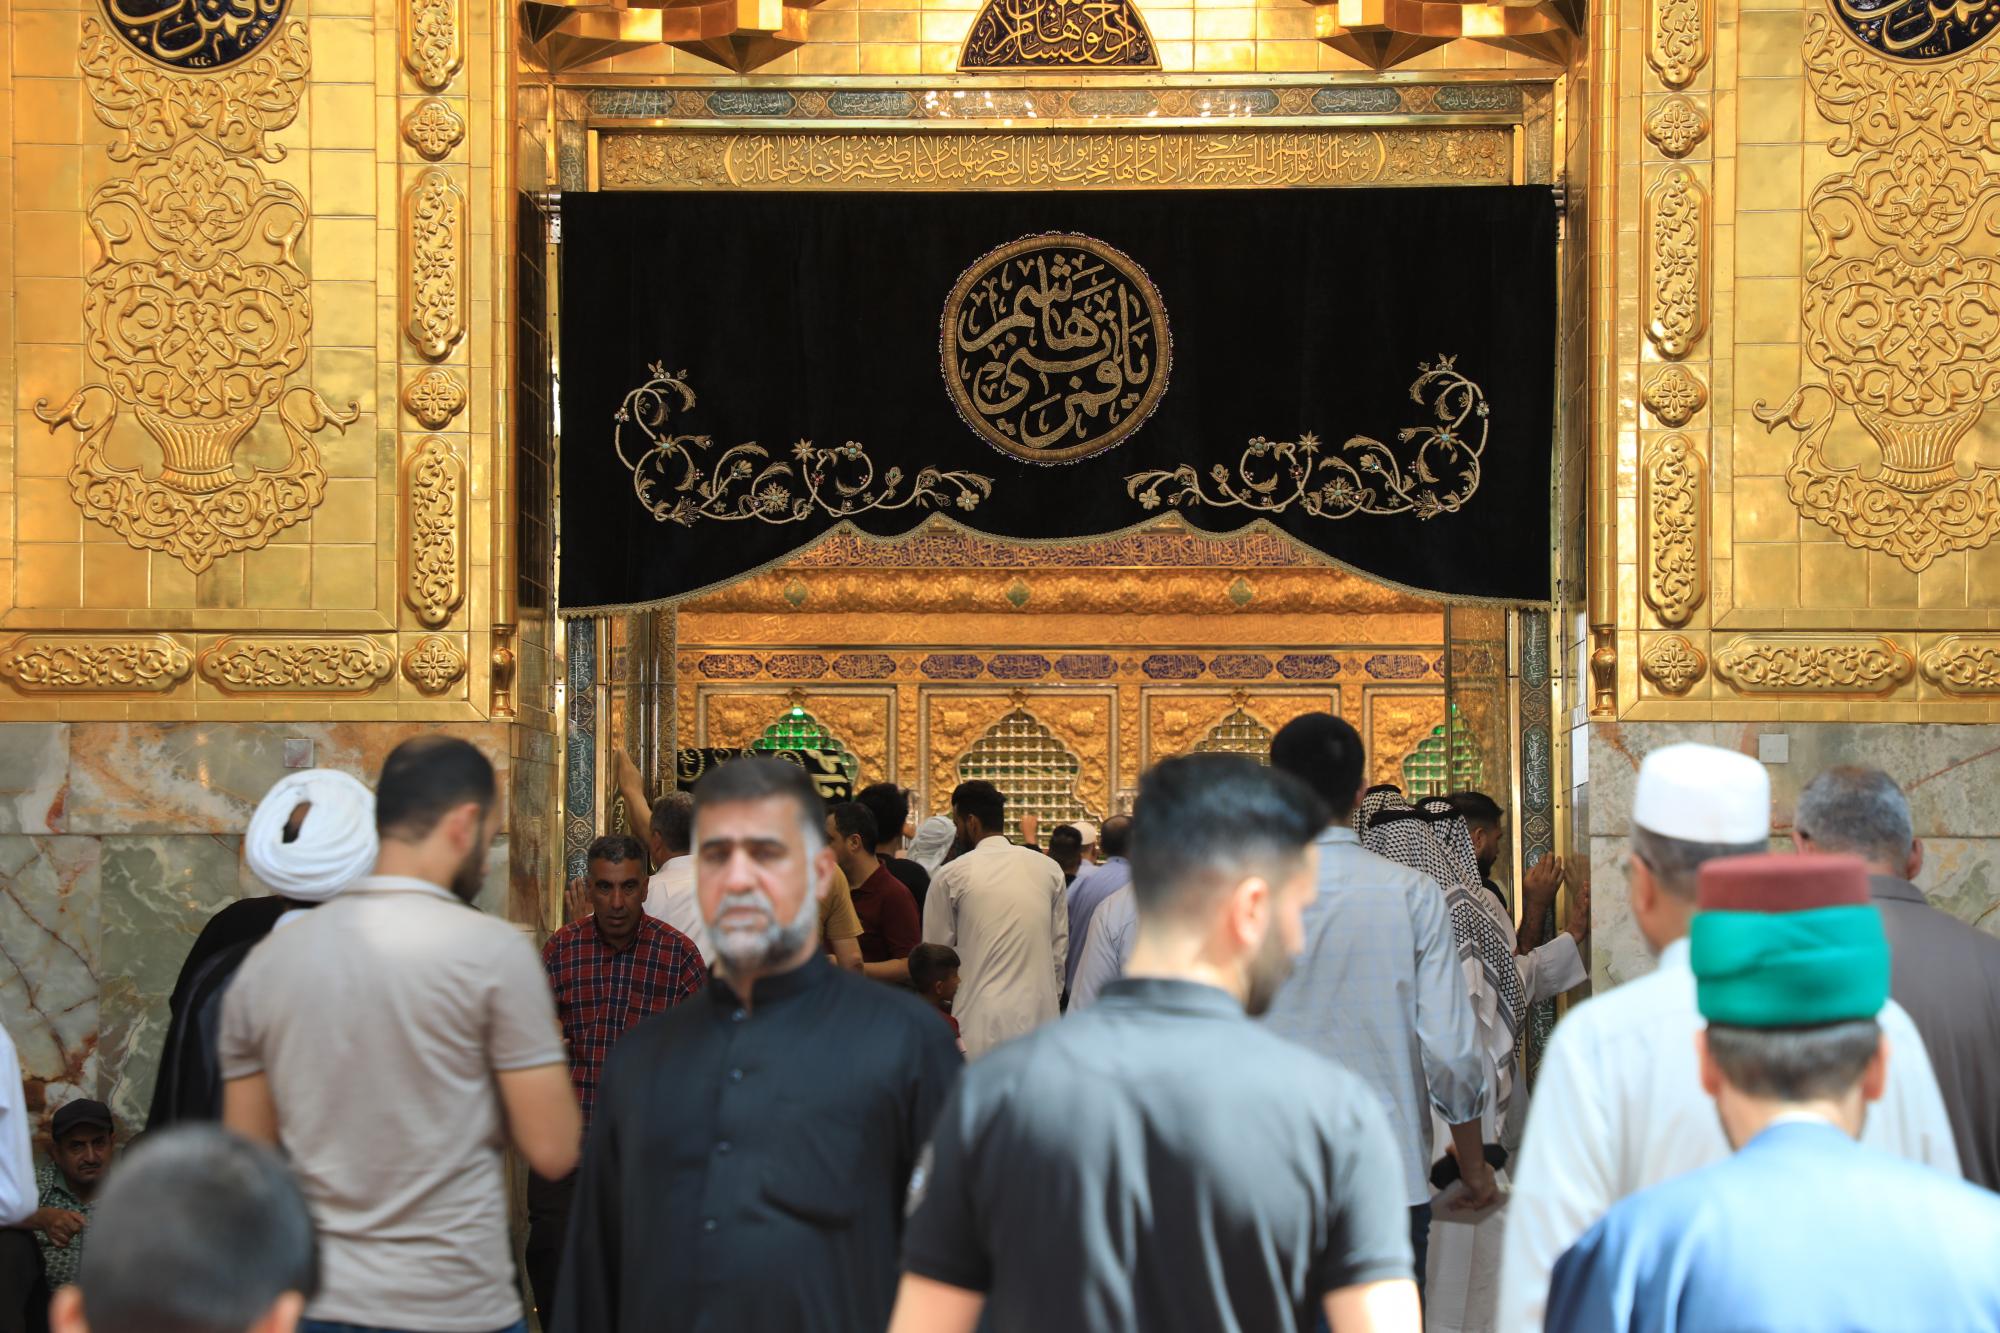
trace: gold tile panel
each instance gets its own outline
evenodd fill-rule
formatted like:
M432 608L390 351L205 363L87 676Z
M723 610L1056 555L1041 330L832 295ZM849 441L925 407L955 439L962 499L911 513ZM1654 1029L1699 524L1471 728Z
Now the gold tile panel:
M1646 334L1663 358L1676 359L1686 357L1706 330L1708 319L1708 196L1698 180L1686 167L1671 166L1661 173L1647 196L1646 241L1650 269L1645 291Z
M231 636L220 640L200 654L197 665L202 677L219 689L232 694L342 695L374 692L394 675L396 656L378 640L363 636L318 638L263 636Z
M2000 205L1993 155L2000 152L2000 53L1989 43L1950 60L1899 64L1862 48L1820 12L1807 19L1803 58L1815 109L1837 131L1825 153L1834 171L1815 184L1805 205L1814 236L1799 303L1806 353L1827 378L1803 384L1781 405L1756 404L1755 416L1769 429L1788 428L1798 439L1785 476L1799 510L1853 546L1887 553L1918 574L1955 552L1986 546L2000 533L2000 467L1961 458L1961 446L2000 391L2000 339L1954 312L2000 304L2000 245L1988 220ZM1880 459L1837 459L1829 445L1842 409L1850 410ZM1919 215L1908 212L1904 200L1920 196L1931 202ZM1922 338L1883 336L1921 323Z
M1950 694L1964 696L2000 696L2000 635L1952 635L1940 641L1922 655L1921 670L1924 679Z
M401 658L403 673L420 692L429 695L441 694L465 675L468 665L466 657L454 640L445 636L432 634L421 637Z
M969 131L938 129L859 135L827 132L605 131L597 137L598 184L607 189L718 188L761 189L947 189L1235 187L1360 184L1507 184L1514 180L1514 130L1509 125L1380 129L1188 129L1115 131Z
M1664 693L1671 696L1685 696L1707 672L1707 656L1684 635L1672 634L1652 638L1642 652L1640 664L1642 674Z
M447 171L433 168L420 173L405 198L403 238L407 287L406 335L425 358L435 361L445 358L464 335L467 317L466 257L468 200Z
M15 690L29 694L101 693L154 693L172 689L189 675L194 657L183 644L164 635L115 636L38 634L18 636L0 654L0 676Z
M1658 441L1648 451L1641 481L1646 600L1665 626L1684 626L1705 597L1707 577L1708 472L1706 458L1688 437L1674 433Z
M447 88L463 62L463 50L461 0L411 0L403 17L403 58L405 66L425 89L435 91Z
M256 56L220 73L189 81L141 57L93 17L81 20L81 69L98 119L118 132L107 154L122 169L93 192L85 212L100 256L81 289L86 351L103 379L80 386L59 408L37 400L34 414L52 429L68 426L80 437L68 477L76 504L135 548L167 552L198 574L232 552L258 549L310 515L323 496L326 475L313 435L330 425L343 430L357 415L330 407L314 390L285 382L303 367L314 321L310 284L294 253L309 224L309 203L297 189L263 170L285 154L266 139L297 118L311 62L304 23L281 26ZM156 473L113 461L112 430L126 411L161 452ZM275 466L258 461L243 476L238 464L247 437L272 406L289 448ZM24 290L23 310L41 312L74 304ZM25 342L65 340L24 320L17 332ZM162 329L230 329L230 335L159 336Z
M1713 664L1717 677L1744 694L1885 694L1912 680L1917 663L1904 647L1886 638L1869 637L1786 635L1740 635L1717 648Z
M1686 88L1709 60L1711 51L1711 18L1709 0L1649 0L1646 58L1664 84L1675 89Z

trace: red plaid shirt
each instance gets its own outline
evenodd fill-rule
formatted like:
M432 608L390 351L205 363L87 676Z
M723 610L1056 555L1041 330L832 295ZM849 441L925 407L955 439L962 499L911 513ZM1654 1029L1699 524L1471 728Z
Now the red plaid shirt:
M601 1066L613 1043L636 1023L693 995L707 983L707 972L697 947L681 932L650 916L643 916L633 943L622 952L614 952L602 939L590 917L563 927L550 938L542 952L569 1055L570 1074L586 1127L591 1118Z

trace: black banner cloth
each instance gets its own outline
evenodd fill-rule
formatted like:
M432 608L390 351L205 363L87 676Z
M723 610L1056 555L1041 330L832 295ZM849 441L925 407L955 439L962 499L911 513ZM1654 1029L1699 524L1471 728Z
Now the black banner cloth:
M1263 521L1358 571L1438 596L1526 603L1547 601L1556 311L1555 204L1544 187L1003 193L657 192L571 194L564 199L562 279L562 605L572 615L664 602L722 585L807 547L841 524L890 538L939 517L998 539L1045 540L1111 535L1175 511L1194 527L1223 534Z

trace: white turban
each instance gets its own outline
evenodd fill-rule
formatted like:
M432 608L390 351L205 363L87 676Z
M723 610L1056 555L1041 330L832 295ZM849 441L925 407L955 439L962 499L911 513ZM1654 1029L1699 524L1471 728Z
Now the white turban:
M378 851L373 792L356 778L332 769L313 769L289 775L273 786L253 813L245 838L244 855L250 870L284 898L315 903L326 901L371 871ZM294 810L303 802L311 804L292 842L284 841L284 832Z
M908 857L923 866L928 873L934 874L943 863L956 837L955 827L950 817L935 815L924 820L919 826L908 848Z

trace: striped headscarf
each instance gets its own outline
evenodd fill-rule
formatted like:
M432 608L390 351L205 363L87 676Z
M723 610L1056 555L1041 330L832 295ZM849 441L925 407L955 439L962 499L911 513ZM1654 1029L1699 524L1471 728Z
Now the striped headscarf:
M1392 785L1378 785L1369 788L1365 791L1353 814L1353 826L1356 833L1365 839L1369 824L1374 815L1394 802L1407 809L1407 804L1400 789Z
M1425 818L1451 876L1448 888L1460 888L1479 918L1475 941L1482 970L1502 1001L1502 1015L1516 1035L1525 1019L1527 1005L1518 967L1503 931L1484 910L1478 896L1486 892L1468 822L1450 801L1436 796L1419 801L1418 812Z
M1470 857L1470 882L1460 868L1455 842L1462 833L1466 851L1472 851L1469 827L1453 808L1456 829L1411 805L1400 790L1388 787L1368 793L1377 800L1362 837L1365 848L1431 877L1441 886L1446 898L1454 945L1462 963L1475 963L1499 1001L1498 1016L1511 1046L1515 1044L1527 1009L1518 970L1504 936L1473 895L1485 891L1477 870L1476 852Z

